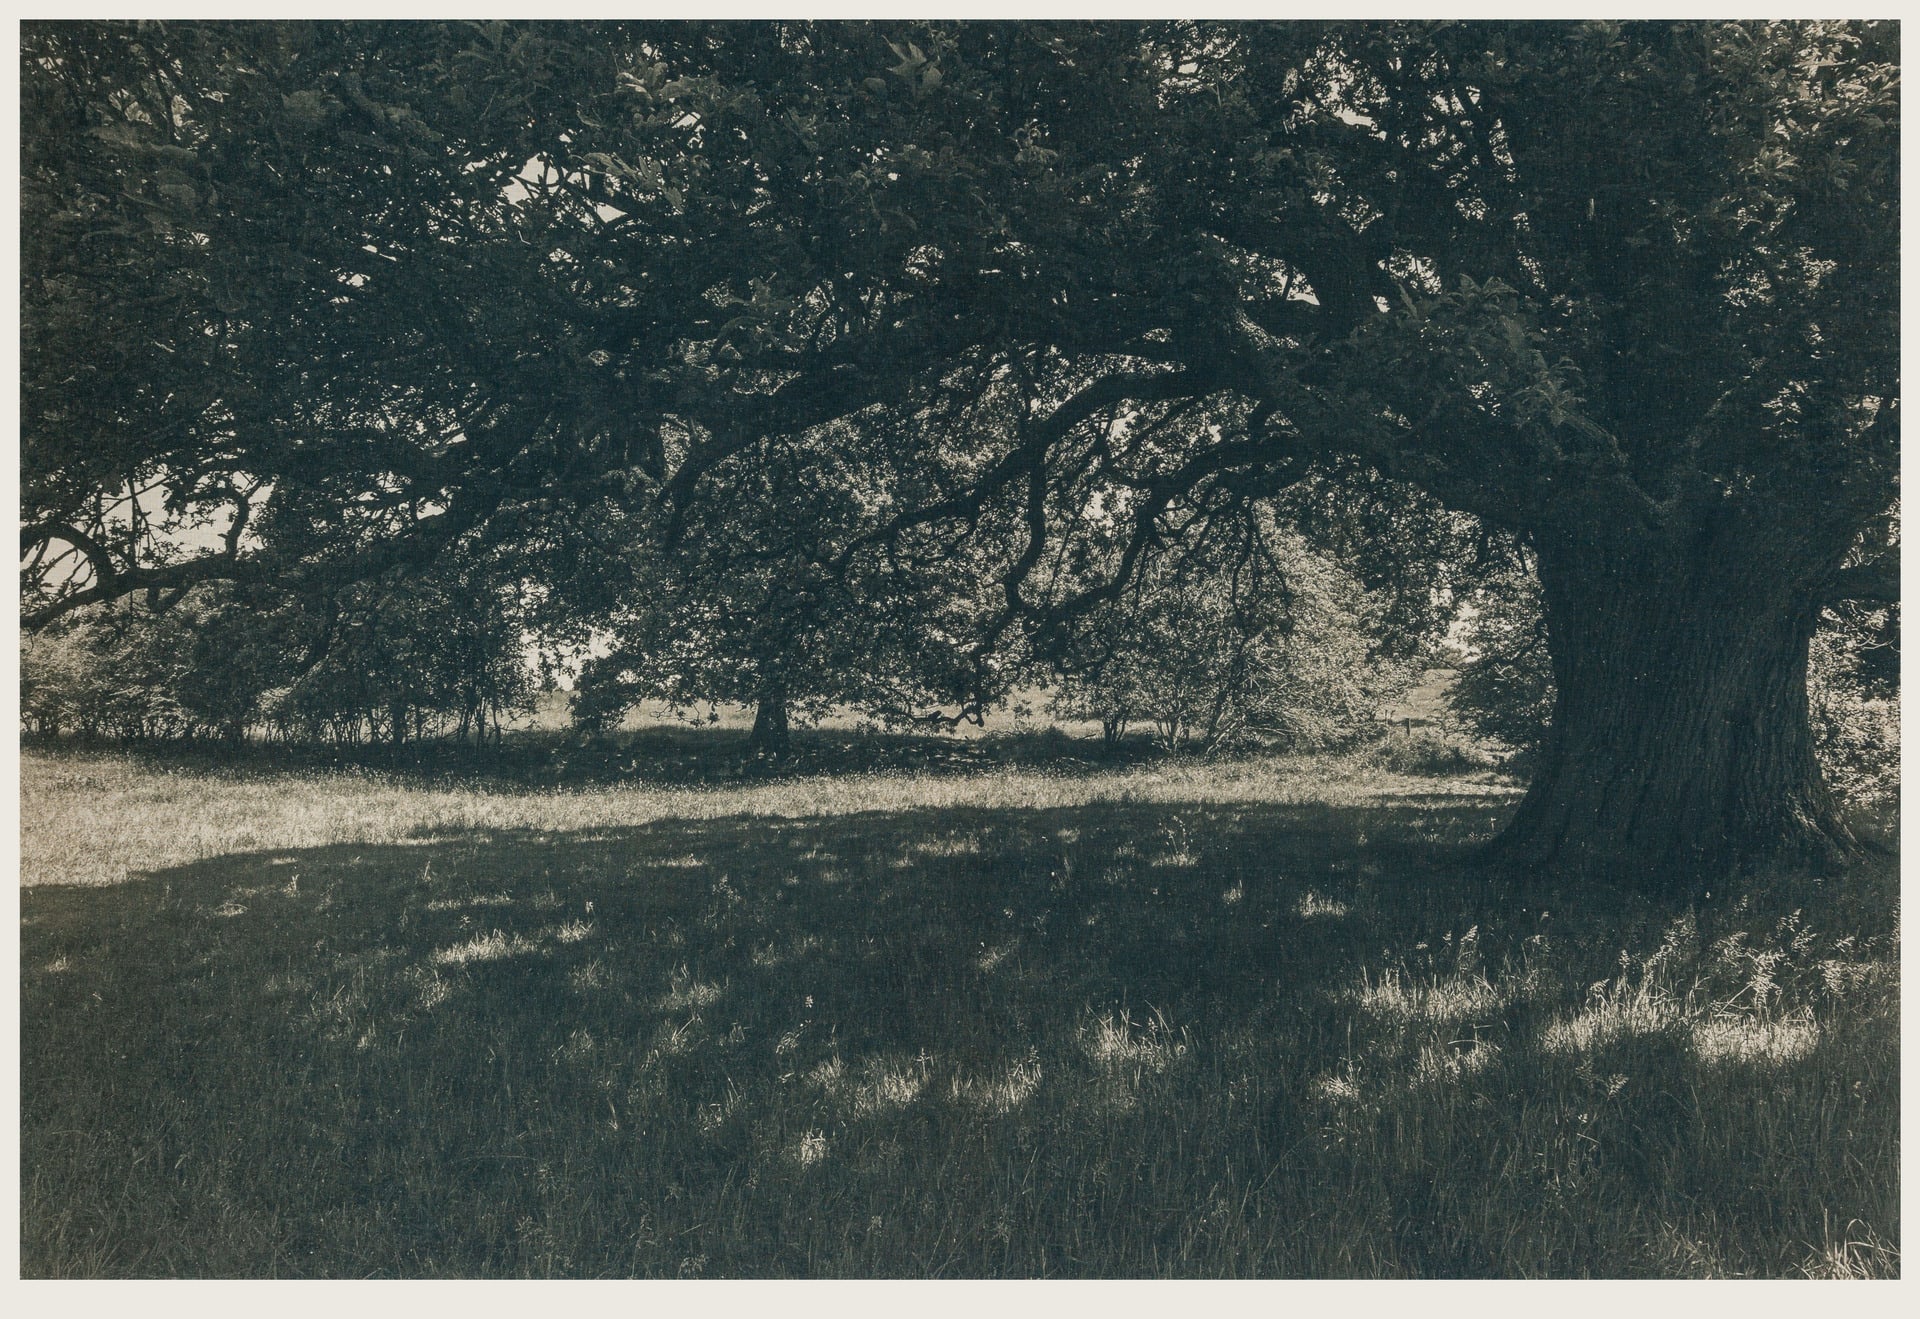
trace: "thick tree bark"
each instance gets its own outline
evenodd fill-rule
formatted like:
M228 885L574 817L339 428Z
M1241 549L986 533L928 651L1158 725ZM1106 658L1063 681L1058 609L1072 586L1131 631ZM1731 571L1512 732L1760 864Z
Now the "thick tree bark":
M1541 545L1540 572L1558 691L1552 727L1530 790L1491 855L1528 873L1545 871L1658 888L1700 886L1741 867L1770 860L1830 867L1854 847L1813 753L1806 685L1809 641L1818 619L1818 568L1769 568L1794 556L1757 555L1752 544L1708 550L1647 545L1607 552L1589 546Z
M787 696L784 685L776 684L761 693L757 704L755 719L750 735L749 746L752 751L773 756L785 756L790 751L790 737Z

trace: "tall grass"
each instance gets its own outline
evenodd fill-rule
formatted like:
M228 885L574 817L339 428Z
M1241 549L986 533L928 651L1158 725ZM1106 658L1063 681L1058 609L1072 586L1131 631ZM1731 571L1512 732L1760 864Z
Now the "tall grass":
M1897 879L1885 864L1833 885L1783 879L1693 910L1609 892L1499 887L1460 865L1460 848L1496 826L1508 797L1489 783L1397 776L1350 759L831 775L691 788L514 789L352 773L183 770L111 755L28 754L23 764L22 1270L32 1276L1884 1276L1898 1271Z

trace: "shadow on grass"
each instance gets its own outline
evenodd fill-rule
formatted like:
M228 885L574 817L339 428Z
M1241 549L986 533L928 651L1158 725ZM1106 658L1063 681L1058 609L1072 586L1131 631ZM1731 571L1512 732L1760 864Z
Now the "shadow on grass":
M1871 1272L1898 1233L1893 1120L1881 1111L1898 1071L1840 1009L1780 1047L1703 1053L1679 1016L1563 1041L1624 947L1658 942L1677 914L1611 894L1514 898L1455 865L1496 816L1457 797L1350 808L1113 803L1044 810L935 809L793 820L737 817L568 834L519 831L217 858L114 887L23 892L23 1270L27 1275L1314 1276L1789 1272L1823 1251L1854 1247Z

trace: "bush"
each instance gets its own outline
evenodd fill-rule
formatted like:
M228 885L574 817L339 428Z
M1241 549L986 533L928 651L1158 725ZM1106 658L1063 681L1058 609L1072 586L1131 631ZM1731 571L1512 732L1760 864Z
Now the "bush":
M183 648L179 626L173 619L152 617L131 602L121 602L81 619L67 619L43 632L21 637L21 714L25 732L50 737L64 734L132 740L193 734L196 726L190 714L182 709L175 690Z
M1897 617L1892 609L1868 610L1846 607L1828 612L1811 645L1808 687L1810 717L1817 751L1831 788L1847 805L1871 811L1896 806L1899 792L1900 724L1897 678Z
M27 733L135 740L215 737L237 742L253 731L312 741L402 741L450 731L460 738L498 730L504 718L530 709L536 694L535 674L526 661L525 608L520 584L479 562L454 558L415 578L353 585L334 598L330 617L307 600L220 583L202 585L160 610L131 597L60 620L21 641L22 722Z

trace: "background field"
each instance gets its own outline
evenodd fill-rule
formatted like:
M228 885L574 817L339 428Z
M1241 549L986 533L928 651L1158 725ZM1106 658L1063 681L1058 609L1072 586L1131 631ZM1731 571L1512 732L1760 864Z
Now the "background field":
M28 1276L1520 1276L1884 1275L1898 1271L1897 878L1890 858L1837 883L1770 881L1690 907L1616 892L1498 886L1463 864L1462 849L1497 826L1516 789L1497 776L1391 773L1382 755L1093 763L1089 744L1058 738L861 742L869 773L848 770L852 733L805 738L797 773L755 778L732 734L658 730L594 751L525 740L496 760L377 771L284 761L29 750L23 757L22 1268Z

